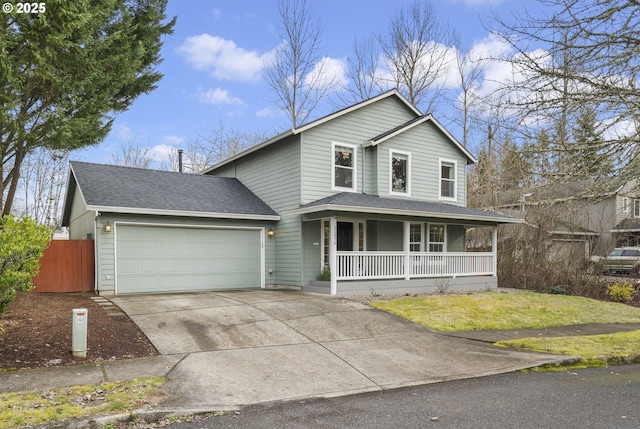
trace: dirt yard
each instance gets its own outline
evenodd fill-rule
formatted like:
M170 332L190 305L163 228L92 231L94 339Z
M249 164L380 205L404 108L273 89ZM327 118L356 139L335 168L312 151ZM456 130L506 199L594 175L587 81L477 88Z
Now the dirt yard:
M4 329L4 334L0 334L0 372L22 369L77 364L157 355L157 351L136 325L121 311L116 307L102 307L90 298L97 296L92 293L29 293L19 292L15 300L4 314L0 315L0 324ZM87 358L74 358L71 353L72 325L72 311L76 308L86 308L88 312L88 321Z

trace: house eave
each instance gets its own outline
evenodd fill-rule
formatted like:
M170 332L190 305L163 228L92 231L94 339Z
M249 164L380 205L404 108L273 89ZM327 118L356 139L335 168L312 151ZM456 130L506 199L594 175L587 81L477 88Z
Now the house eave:
M102 206L87 206L87 209L103 213L139 214L167 216L188 217L228 219L249 220L274 221L280 221L280 215L263 215L253 214L231 213L206 212L196 211L165 210L161 209L151 209L124 207Z
M390 215L420 217L436 218L441 219L449 219L463 221L501 223L524 223L524 219L512 218L508 218L488 215L478 216L452 213L432 212L413 210L403 210L386 208L368 207L328 204L300 208L284 212L285 214L304 215L322 212L345 212L384 215Z

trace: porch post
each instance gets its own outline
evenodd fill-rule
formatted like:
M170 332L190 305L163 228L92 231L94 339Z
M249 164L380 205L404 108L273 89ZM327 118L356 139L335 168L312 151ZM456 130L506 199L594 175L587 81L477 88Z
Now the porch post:
M492 245L493 265L492 269L493 273L492 276L497 276L497 253L498 231L498 226L496 225L492 227Z
M405 280L409 280L411 278L410 255L410 221L403 221L403 242L404 262L404 268Z
M336 253L337 249L337 224L335 216L330 218L329 237L329 263L331 276L330 277L330 291L331 295L337 295L337 277L338 273L337 264L337 257Z

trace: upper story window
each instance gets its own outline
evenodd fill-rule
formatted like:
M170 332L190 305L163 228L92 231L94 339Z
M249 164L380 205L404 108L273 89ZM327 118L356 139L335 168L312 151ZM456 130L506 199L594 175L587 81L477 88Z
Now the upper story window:
M390 193L395 194L410 195L410 181L411 161L411 157L409 153L405 152L390 150Z
M640 199L635 199L634 202L634 212L633 216L636 217L640 217Z
M622 200L622 209L624 213L629 213L630 211L630 199L627 197L623 197Z
M338 190L356 191L357 176L356 175L356 158L357 154L355 145L334 142L332 145L333 155L332 178L332 188Z
M457 176L457 162L453 160L440 159L440 175L439 194L441 199L456 200Z

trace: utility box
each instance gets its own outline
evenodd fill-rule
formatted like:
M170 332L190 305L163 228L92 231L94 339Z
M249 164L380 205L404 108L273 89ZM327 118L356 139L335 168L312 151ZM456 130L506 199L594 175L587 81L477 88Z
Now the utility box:
M73 309L72 332L72 353L74 357L86 358L87 354L87 335L88 313L88 309Z

